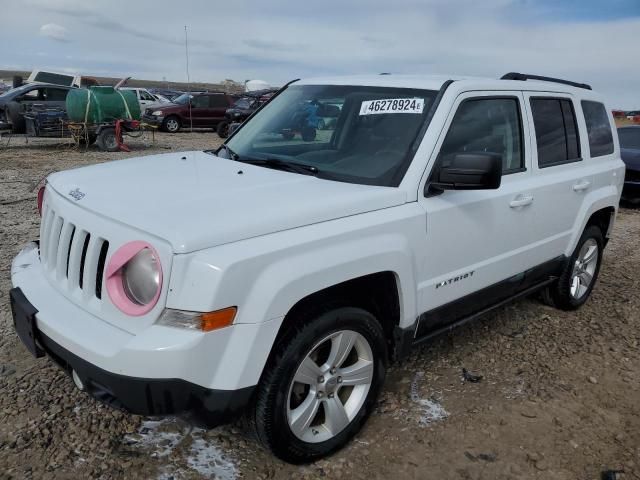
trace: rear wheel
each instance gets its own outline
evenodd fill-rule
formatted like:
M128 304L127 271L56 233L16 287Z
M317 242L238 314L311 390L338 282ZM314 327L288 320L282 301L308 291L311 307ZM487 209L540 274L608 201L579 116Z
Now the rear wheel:
M181 127L181 126L180 122L178 118L174 116L170 116L165 119L162 124L162 130L163 130L170 133L175 133L179 131Z
M259 440L278 457L289 462L302 463L324 456L340 448L359 431L371 412L384 380L386 369L386 344L382 327L370 313L357 308L338 308L319 315L307 322L302 319L298 327L284 336L278 343L275 357L267 368L259 386L254 410L250 415Z
M111 127L106 127L101 130L96 139L96 143L100 150L104 151L113 152L118 151L119 149L118 143L115 132L115 128Z
M597 226L591 225L585 229L573 253L558 280L549 286L542 292L543 300L551 305L564 310L573 310L578 308L586 302L594 287L600 270L604 244L602 231Z
M219 123L217 127L217 133L220 138L227 138L229 134L229 122L225 120Z
M11 124L12 133L20 134L26 132L26 122L24 116L24 108L20 103L16 102L10 102L7 106L6 114L8 119Z

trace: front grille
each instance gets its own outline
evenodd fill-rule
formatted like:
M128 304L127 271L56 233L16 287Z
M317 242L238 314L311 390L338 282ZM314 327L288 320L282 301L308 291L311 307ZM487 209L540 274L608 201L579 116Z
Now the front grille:
M640 171L627 169L625 173L625 181L627 181L640 182Z
M95 298L101 301L104 268L109 246L108 241L66 220L50 207L43 212L40 243L40 258L45 272L62 287L70 292L80 290L86 301Z

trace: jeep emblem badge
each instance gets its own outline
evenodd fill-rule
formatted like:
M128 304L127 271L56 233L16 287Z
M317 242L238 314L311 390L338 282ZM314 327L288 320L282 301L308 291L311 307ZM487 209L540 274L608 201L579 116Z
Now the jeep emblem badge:
M69 191L68 195L72 197L74 200L78 201L82 199L85 195L85 193L81 192L78 187L73 190Z

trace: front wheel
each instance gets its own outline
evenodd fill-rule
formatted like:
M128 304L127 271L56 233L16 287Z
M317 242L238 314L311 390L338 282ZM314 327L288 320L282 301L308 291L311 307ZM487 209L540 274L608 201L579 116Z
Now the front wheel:
M584 304L592 292L598 276L602 259L604 243L601 229L592 225L585 229L574 251L559 278L542 292L543 301L562 310L575 310Z
M301 324L279 341L275 357L268 367L260 383L254 410L250 415L259 440L277 456L283 460L295 463L307 462L326 455L342 447L358 432L372 411L385 377L387 352L385 339L381 324L369 313L359 308L337 308Z
M169 133L176 133L180 130L181 126L180 122L178 118L174 116L170 116L165 119L162 124L162 130L163 130Z
M220 138L227 138L229 134L229 128L230 122L226 120L223 120L218 124L217 129L217 133Z

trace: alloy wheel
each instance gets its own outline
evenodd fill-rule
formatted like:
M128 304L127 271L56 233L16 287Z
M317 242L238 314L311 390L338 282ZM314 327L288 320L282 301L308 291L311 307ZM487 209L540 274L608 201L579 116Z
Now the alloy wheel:
M588 238L582 246L574 264L571 277L571 282L570 293L574 299L580 299L586 294L593 281L593 278L597 267L599 256L599 248L597 242L592 238Z
M287 420L292 433L301 440L311 443L323 442L334 437L344 430L356 416L364 404L373 381L374 371L374 360L371 347L364 336L352 330L342 330L330 334L315 345L307 354L299 365L289 388L287 407Z

